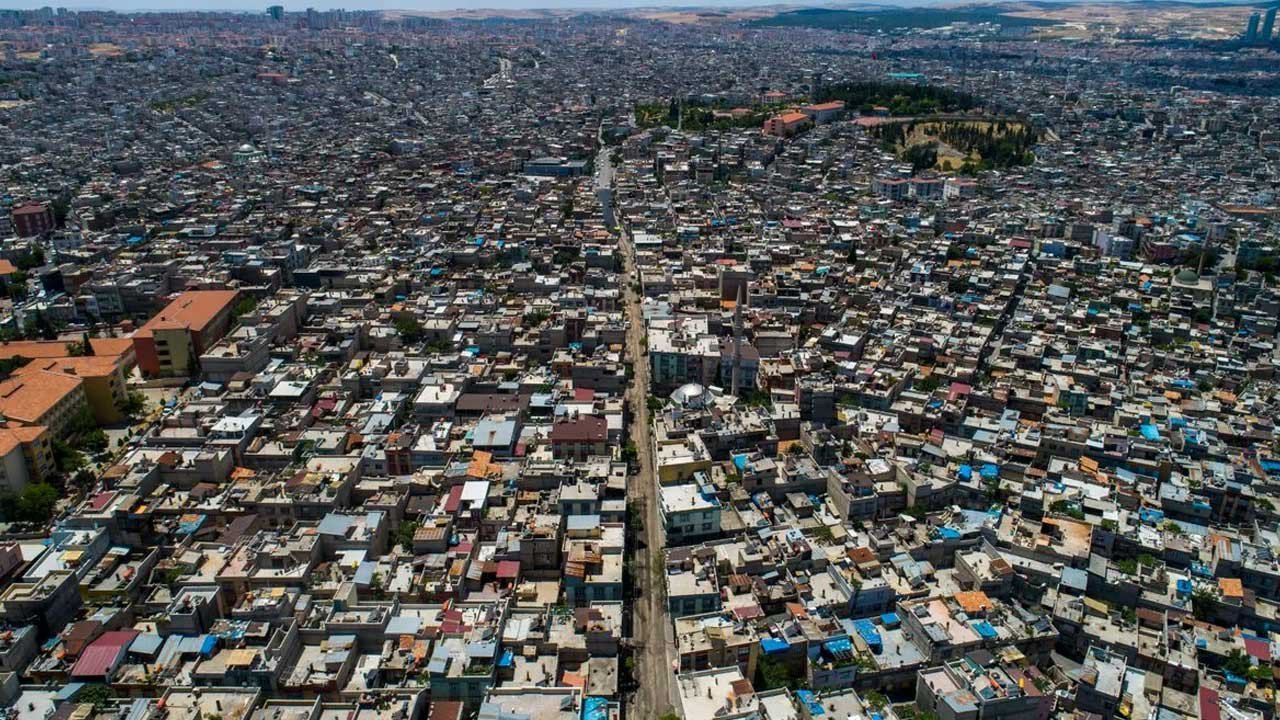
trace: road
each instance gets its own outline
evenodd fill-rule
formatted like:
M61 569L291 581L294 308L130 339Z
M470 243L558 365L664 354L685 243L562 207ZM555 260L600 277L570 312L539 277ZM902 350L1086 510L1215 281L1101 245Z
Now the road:
M484 87L492 89L500 85L509 86L514 84L514 80L512 72L513 64L509 59L499 57L499 71L484 81Z
M602 208L602 215L606 227L612 228L616 223L612 203L612 187L614 172L610 155L610 150L602 145L596 157L595 163L596 181L596 192Z
M639 295L634 289L637 276L634 252L628 232L622 229L619 242L624 267L622 283L627 317L626 351L634 370L633 382L627 391L627 401L632 413L631 439L638 451L638 474L628 482L628 502L643 519L642 533L630 528L629 536L637 539L637 546L629 550L634 553L633 578L638 596L632 604L632 643L634 648L635 676L639 686L628 709L628 717L657 718L675 707L672 697L673 632L667 610L663 548L665 543L658 511L648 399L649 391L649 363L644 351L644 327ZM596 184L606 225L613 226L612 191L613 168L606 148L602 149L596 160Z

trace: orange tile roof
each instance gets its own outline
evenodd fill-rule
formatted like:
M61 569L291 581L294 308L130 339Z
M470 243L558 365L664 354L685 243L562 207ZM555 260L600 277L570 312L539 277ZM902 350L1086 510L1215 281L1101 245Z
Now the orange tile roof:
M132 350L133 346L133 342L132 337L116 338L90 338L90 343L94 351L95 356L101 357L110 356L123 356Z
M1229 598L1242 598L1244 593L1241 580L1237 578L1225 578L1219 578L1219 585L1222 595Z
M7 429L0 429L0 457L8 456L14 450L21 446L22 442L13 432Z
M24 426L12 425L8 425L5 429L9 432L22 443L33 443L46 433L47 428L41 425L28 425Z
M87 378L108 377L119 369L119 357L86 356L81 357L47 358L34 360L21 368L15 371L14 375L22 375L40 371L55 372L61 372Z
M20 356L32 359L49 358L60 358L69 356L68 344L81 342L78 338L73 340L35 341L14 341L0 342L0 359L7 359ZM94 357L118 357L131 350L133 342L131 338L90 338L90 344L94 351Z
M11 275L19 270L8 259L0 259L0 275Z
M38 371L0 381L0 413L7 418L29 424L37 422L60 401L82 385L83 380L77 376L65 373L42 371Z
M207 326L222 310L235 301L239 294L238 290L211 290L209 291L187 291L180 295L135 333L135 337L151 337L154 330L167 329L189 329L200 330Z
M956 601L966 613L971 614L994 609L993 604L985 592L979 591L963 591L955 594L954 597Z

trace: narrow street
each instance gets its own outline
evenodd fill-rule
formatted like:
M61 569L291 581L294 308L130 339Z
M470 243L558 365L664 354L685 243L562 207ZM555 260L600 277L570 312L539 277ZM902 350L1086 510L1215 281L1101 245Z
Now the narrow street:
M637 596L632 604L632 639L638 689L627 711L630 717L652 719L672 710L672 631L667 611L663 548L665 543L658 508L648 405L649 385L649 365L644 350L644 326L639 295L635 290L637 277L634 250L628 233L622 229L619 242L623 265L622 284L627 316L626 353L634 369L634 381L627 391L627 401L632 413L630 436L638 451L638 473L628 483L628 504L643 521L643 529L629 528L633 543L633 577ZM606 223L613 225L612 188L613 169L606 149L601 151L596 163L597 187Z

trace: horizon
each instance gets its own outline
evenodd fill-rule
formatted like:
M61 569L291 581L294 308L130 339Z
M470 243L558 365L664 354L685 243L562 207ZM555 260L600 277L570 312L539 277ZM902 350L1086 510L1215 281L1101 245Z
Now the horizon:
M435 13L488 11L507 12L532 11L607 11L611 10L731 8L735 9L776 8L781 12L806 9L867 10L877 7L890 8L940 8L973 5L993 5L1019 3L1078 5L1129 5L1147 2L1194 5L1228 5L1265 7L1275 3L1256 0L1006 0L875 0L871 2L851 2L847 0L818 0L811 2L752 0L670 0L484 0L477 4L460 3L456 0L318 0L300 3L288 3L271 0L183 0L166 2L162 0L99 0L83 4L58 3L41 0L22 0L0 4L0 11L29 11L46 7L61 8L76 12L159 13L202 12L261 13L270 5L283 5L286 13L301 13L307 10L396 11Z

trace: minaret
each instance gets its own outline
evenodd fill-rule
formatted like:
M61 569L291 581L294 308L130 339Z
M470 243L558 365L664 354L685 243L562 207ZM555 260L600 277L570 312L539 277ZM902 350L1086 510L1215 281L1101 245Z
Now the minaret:
M744 286L740 285L738 289L737 298L734 311L733 329L734 333L733 340L732 379L732 394L735 398L739 397L741 374L741 344L743 327L742 322L742 307L745 302Z

